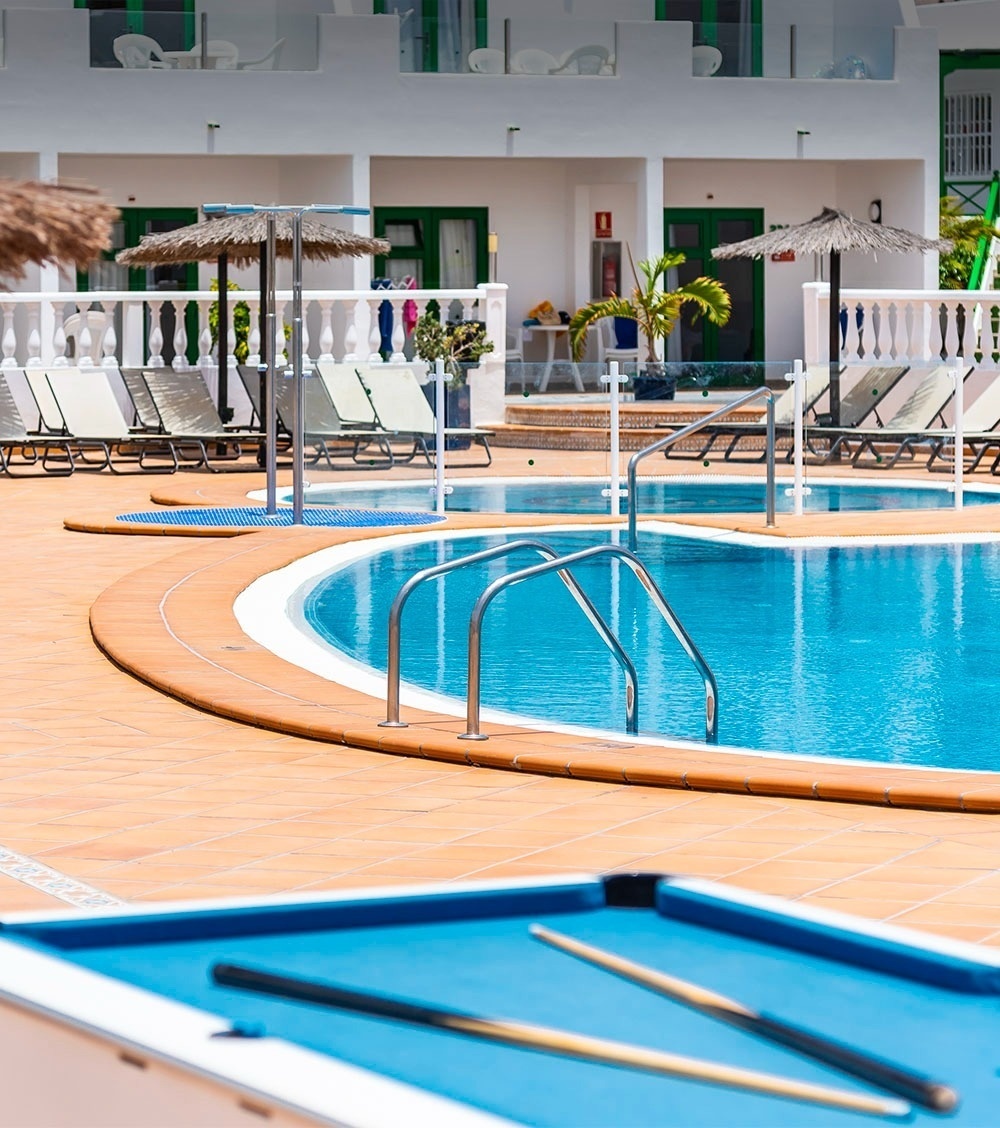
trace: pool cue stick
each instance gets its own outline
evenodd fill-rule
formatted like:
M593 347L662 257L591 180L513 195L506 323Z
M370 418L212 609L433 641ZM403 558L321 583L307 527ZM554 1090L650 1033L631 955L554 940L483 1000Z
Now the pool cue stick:
M216 984L407 1023L528 1049L750 1091L872 1115L905 1120L912 1111L907 1103L828 1087L561 1030L509 1020L493 1019L411 1003L394 997L354 991L301 978L278 975L238 965L216 964L211 973Z
M528 929L534 937L551 946L721 1021L757 1035L825 1063L939 1113L950 1112L958 1106L959 1096L954 1089L884 1060L807 1030L755 1011L728 997L535 924Z

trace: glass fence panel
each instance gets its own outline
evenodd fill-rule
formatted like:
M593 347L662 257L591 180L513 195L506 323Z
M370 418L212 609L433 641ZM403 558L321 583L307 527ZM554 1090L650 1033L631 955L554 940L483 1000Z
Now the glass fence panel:
M689 404L704 401L706 413L715 409L728 393L735 395L756 387L769 386L778 397L790 387L785 375L793 370L791 361L769 361L765 362L729 362L707 363L671 362L651 365L628 362L620 364L619 372L628 379L622 387L623 398L637 402L675 399ZM550 361L507 359L505 367L507 394L524 396L577 394L608 395L608 384L602 381L608 370L607 364L592 362L571 363L564 353Z
M93 9L89 11L90 65L95 68L162 70L274 70L315 71L318 65L318 28L316 15L285 13L280 8L269 18L247 15L238 11L205 13L134 9L122 3L120 7Z

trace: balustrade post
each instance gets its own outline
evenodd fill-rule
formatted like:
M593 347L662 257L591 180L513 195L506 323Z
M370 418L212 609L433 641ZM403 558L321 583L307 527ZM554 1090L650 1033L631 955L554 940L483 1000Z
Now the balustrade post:
M186 326L186 319L187 299L171 301L175 316L175 324L173 340L174 356L172 362L172 367L175 371L188 368L187 351L188 338Z
M197 302L200 329L198 338L199 354L197 362L199 368L211 367L216 363L212 355L212 334L210 322L210 309L212 303L205 301ZM220 366L224 350L224 346L221 340L218 344L218 353Z
M117 351L118 343L115 327L115 310L118 303L107 300L103 300L106 323L101 345L102 353L101 367L105 369L118 369Z
M260 320L260 313L261 303L259 299L253 300L247 299L249 314L249 328L247 338L247 344L248 354L245 362L248 367L255 368L261 364L261 346L262 338ZM235 351L235 332L233 337L234 343L233 348Z
M162 321L162 300L150 300L149 305L150 328L149 335L149 346L150 354L148 360L148 366L154 368L164 367L164 359L162 355L163 340Z
M26 366L32 368L42 366L41 347L40 316L40 306L32 305L29 310L28 354Z
M390 363L406 363L404 348L407 335L403 315L406 299L395 299L393 303L393 328L391 336L392 348L390 358Z
M66 354L67 346L67 340L61 311L58 310L55 321L55 328L53 336L53 344L54 356L53 367L68 367L68 359Z
M382 359L380 351L381 341L381 333L378 313L382 298L368 302L369 310L369 330L368 334L369 354L367 358L368 363L380 363Z
M319 342L320 354L318 358L319 362L333 362L335 358L333 354L334 335L332 321L334 303L330 301L324 301L320 303L321 309L321 326Z
M18 367L16 358L17 346L16 330L14 324L15 306L10 303L1 303L0 308L3 315L3 333L0 339L0 348L2 348L3 358L0 362L0 368L5 369Z

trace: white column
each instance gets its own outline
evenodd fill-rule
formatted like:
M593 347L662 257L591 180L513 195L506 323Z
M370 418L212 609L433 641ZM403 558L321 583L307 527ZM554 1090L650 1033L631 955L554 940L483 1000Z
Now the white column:
M350 205L371 208L371 179L370 156L366 154L355 154L350 160ZM373 264L368 257L352 258L352 275L351 288L357 290L366 290L370 288L373 268ZM372 235L372 215L350 215L351 229L355 234L366 236Z
M965 365L964 356L956 357L954 370L955 392L953 403L954 411L954 509L961 510L964 504L964 484L963 480L964 470L964 387Z
M637 262L641 259L659 258L665 248L665 238L663 217L664 209L664 161L659 157L642 159L639 166L637 210L637 243L634 256Z
M56 314L54 303L43 301L40 308L39 330L41 341L41 359L44 364L52 363L58 355L54 349L56 326L55 322ZM44 264L39 269L38 290L43 293L58 293L60 286L60 268L54 264ZM45 181L55 181L59 174L58 152L48 151L38 153L38 179Z

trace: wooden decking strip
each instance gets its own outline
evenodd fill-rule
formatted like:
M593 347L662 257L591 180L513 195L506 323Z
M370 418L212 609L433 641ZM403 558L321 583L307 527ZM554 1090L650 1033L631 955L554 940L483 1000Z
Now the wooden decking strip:
M237 542L209 541L118 581L100 596L91 610L91 626L96 643L118 664L147 683L201 709L245 723L340 745L464 764L592 780L686 789L982 813L1000 813L1000 775L807 761L626 743L506 726L484 724L489 742L460 741L463 720L426 711L406 710L409 729L379 729L384 703L284 662L243 634L231 609L238 594L256 578L331 545L392 535L402 529L256 531ZM804 518L780 518L783 535L863 535L891 535L903 532L1000 531L1000 506L976 507L957 515L945 512L819 514ZM503 523L511 529L567 522L563 517L506 514ZM762 531L753 518L684 518L694 524ZM490 527L489 516L457 514L436 529ZM593 525L601 519L577 515L576 521Z

